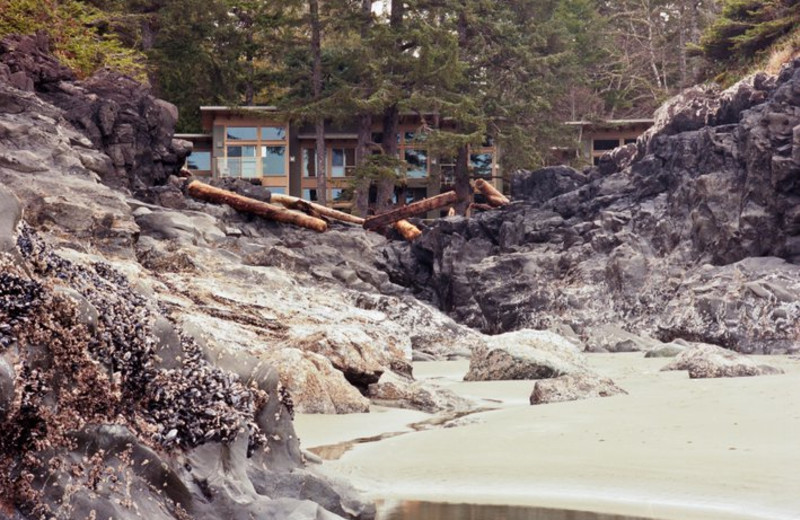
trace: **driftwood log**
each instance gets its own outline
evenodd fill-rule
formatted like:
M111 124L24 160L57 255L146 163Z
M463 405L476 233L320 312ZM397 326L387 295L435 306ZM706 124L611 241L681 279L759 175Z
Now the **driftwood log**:
M324 220L278 206L242 196L232 192L214 187L194 180L189 185L187 190L189 195L200 200L227 205L243 213L249 213L280 222L292 224L320 232L327 231L327 225Z
M414 240L419 237L423 233L420 229L406 220L400 220L394 224L394 228L402 235L404 239L410 242Z
M364 225L364 219L360 217L340 211L312 202L296 197L283 194L272 194L270 200L274 203L278 203L288 208L304 212L314 216L320 216L332 219L359 225Z
M411 217L423 214L433 210L454 204L457 200L457 195L453 190L445 193L407 205L385 213L368 218L364 222L363 227L368 230L374 230L383 227L392 225L399 221L407 219Z
M504 206L510 204L510 200L506 197L492 185L483 179L479 179L475 181L475 189L485 196L490 205L497 207Z

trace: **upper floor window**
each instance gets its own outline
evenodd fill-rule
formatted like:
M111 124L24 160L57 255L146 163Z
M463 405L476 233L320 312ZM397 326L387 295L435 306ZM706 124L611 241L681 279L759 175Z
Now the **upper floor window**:
M619 139L594 139L593 142L593 150L598 151L605 151L612 150L621 145Z
M226 136L228 141L235 140L253 140L253 141L258 139L258 133L256 127L234 127L228 126L226 132Z
M286 132L285 127L271 126L261 127L261 139L271 141L284 141L286 138Z
M341 177L353 175L355 167L355 148L332 148L331 165L331 177Z
M261 146L262 170L262 175L267 176L281 176L285 175L285 156L286 146Z
M191 170L207 171L211 169L211 151L201 151L193 151L186 159L186 167Z
M485 153L470 154L470 167L471 167L473 176L480 177L492 177L493 154L487 152Z

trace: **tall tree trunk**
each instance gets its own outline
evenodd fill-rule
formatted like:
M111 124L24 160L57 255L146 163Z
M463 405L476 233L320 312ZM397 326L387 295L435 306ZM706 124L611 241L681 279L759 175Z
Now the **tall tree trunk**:
M472 190L470 185L469 168L469 154L467 144L459 148L455 168L454 190L457 196L457 201L454 207L458 215L465 215L472 201Z
M359 116L358 139L355 152L356 158L356 165L360 167L364 165L366 160L370 154L369 143L371 142L372 118L370 114L363 114ZM369 195L371 179L363 175L358 178L355 190L355 206L357 214L361 216L367 216L369 207Z
M469 171L469 153L467 145L463 145L458 151L455 168L454 177L454 190L458 198L458 202L453 206L458 215L466 215L468 209L472 201L472 190L470 186ZM466 14L466 4L462 2L457 25L459 49L462 56L466 53L469 45L468 34L468 22Z
M397 138L399 123L399 113L397 105L395 104L384 110L383 125L383 136L382 149L384 154L388 157L397 157L398 153L398 147ZM396 180L394 176L382 176L378 179L377 186L377 191L376 212L381 213L387 210L392 204Z
M369 146L372 141L372 115L368 113L359 115L359 121L357 143L355 154L356 164L357 168L363 167L370 154ZM358 180L355 189L355 204L356 214L366 217L369 211L369 195L371 183L371 179L361 174ZM372 0L362 0L361 5L361 15L363 18L360 31L362 43L367 40L372 20Z
M314 101L319 102L322 97L322 71L321 48L321 25L318 0L309 0L309 8L311 31L311 50L313 62L312 79ZM318 115L315 124L316 156L317 198L320 204L327 205L327 172L325 166L326 161L324 132L325 128L324 115Z

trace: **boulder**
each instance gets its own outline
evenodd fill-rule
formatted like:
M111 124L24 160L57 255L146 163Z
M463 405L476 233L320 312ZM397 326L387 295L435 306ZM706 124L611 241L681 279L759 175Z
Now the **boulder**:
M588 398L605 397L628 393L619 387L610 379L600 377L587 371L575 373L538 381L535 384L529 400L531 405L579 400Z
M645 353L645 358L673 358L685 351L687 346L673 342L652 348Z
M648 350L661 343L656 340L631 333L618 326L609 324L603 324L598 326L590 326L585 329L583 342L585 346L585 350L591 352L631 352Z
M782 370L771 366L757 363L748 357L715 345L705 344L698 344L686 350L680 354L669 364L662 369L663 371L680 370L688 370L691 379L701 378L736 377L781 374Z
M487 339L486 346L477 348L473 353L468 371L463 380L468 381L513 380L544 379L557 377L586 370L585 363L575 345L564 338L548 331L524 330L491 337Z
M451 390L435 386L429 382L415 381L405 376L390 371L384 373L377 383L369 385L368 395L373 402L380 405L419 410L429 413L435 413L444 411L451 412L465 411L474 408L474 403L456 394Z
M369 401L354 386L350 384L343 374L332 365L331 361L322 355L291 348L284 348L263 355L263 359L276 368L280 375L281 382L291 395L295 411L302 413L344 414L369 412Z
M391 368L410 373L410 345L406 344L407 338L373 332L369 333L364 327L353 324L328 324L326 325L298 325L291 327L286 346L319 354L329 359L335 368L341 371L349 382L356 387L366 389L368 385L377 382L385 371Z

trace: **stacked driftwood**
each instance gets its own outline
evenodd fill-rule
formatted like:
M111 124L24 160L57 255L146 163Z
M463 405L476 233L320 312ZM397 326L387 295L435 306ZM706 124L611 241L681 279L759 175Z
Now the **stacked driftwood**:
M227 205L241 212L252 214L280 222L291 224L321 232L327 231L327 219L336 220L362 226L368 230L378 230L392 226L406 239L410 241L421 235L421 231L406 219L423 214L433 210L454 205L457 201L456 193L451 191L401 207L391 211L365 219L296 197L279 194L272 194L269 203L247 197L197 181L192 181L187 190L189 195L200 200ZM475 190L485 196L489 208L505 206L511 202L490 184L480 178L475 183ZM477 209L486 209L479 205Z

